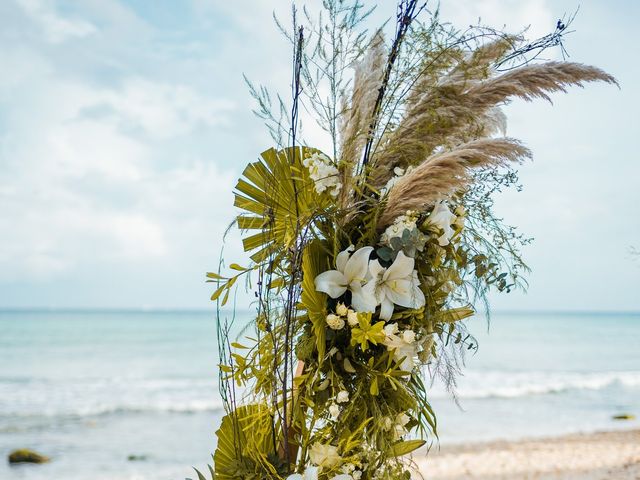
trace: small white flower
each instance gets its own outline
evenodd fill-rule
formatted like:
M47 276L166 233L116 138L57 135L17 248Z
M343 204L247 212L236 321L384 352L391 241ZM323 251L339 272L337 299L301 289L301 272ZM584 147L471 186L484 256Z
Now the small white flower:
M351 463L346 463L348 464L343 465L342 470L345 474L350 474L356 469L355 465Z
M456 215L451 212L444 201L438 201L427 219L428 222L442 230L443 234L438 239L439 246L444 246L448 245L455 232L451 226L456 220Z
M362 476L362 472L363 471L357 470L353 472L352 471L351 477L352 475L353 480L360 480Z
M329 327L334 330L338 330L342 329L345 325L345 323L344 319L337 315L333 314L329 314L326 318L326 322Z
M321 153L316 152L303 160L303 165L307 167L311 179L314 180L314 187L317 193L322 193L326 191L332 196L336 197L342 186L339 180L339 172L328 157Z
M349 401L349 393L345 390L343 390L337 393L336 402L339 403L345 403Z
M347 315L347 320L350 326L353 327L358 326L359 324L357 312L354 311L349 309Z
M346 316L348 313L348 309L344 303L338 303L336 307L336 313L340 316Z
M397 323L391 323L384 326L384 331L386 336L389 337L395 334L399 331Z
M295 474L288 476L286 480L318 480L319 468L314 466L308 466L305 470L303 474Z
M410 417L404 413L397 414L395 424L393 428L393 432L394 438L398 438L403 436L408 433L406 426L410 422Z
M416 335L414 331L412 330L404 330L402 333L402 338L404 342L409 343L414 343Z
M382 419L382 425L384 430L390 430L393 428L394 424L393 420L390 417L386 416Z
M406 413L402 412L403 413L399 413L396 417L396 424L403 426L403 427L407 425L411 419L410 418Z
M383 194L387 192L392 189L399 180L404 176L410 173L414 168L412 165L404 169L400 167L395 167L393 171L395 175L387 181L386 185L382 189Z
M331 417L334 422L338 418L341 411L340 407L336 404L332 403L329 408L329 412Z
M407 211L405 215L402 215L396 218L392 224L386 228L380 238L380 243L392 247L391 239L396 238L401 238L405 230L412 232L417 230L418 232L416 243L416 247L421 252L427 239L425 235L418 231L417 223L419 216L417 212L411 211Z
M406 330L398 335L398 329L397 324L393 323L385 326L384 330L386 337L383 343L389 350L394 350L394 359L398 362L402 361L401 366L402 370L410 372L414 369L416 363L415 359L418 353L419 344L415 342L415 333L411 330Z
M342 458L338 453L338 447L328 444L314 443L310 449L309 453L309 457L312 463L320 467L331 468L341 462Z

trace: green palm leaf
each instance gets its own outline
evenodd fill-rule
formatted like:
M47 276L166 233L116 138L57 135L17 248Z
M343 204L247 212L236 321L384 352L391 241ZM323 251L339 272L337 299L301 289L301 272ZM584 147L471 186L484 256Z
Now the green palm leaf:
M236 480L249 478L253 475L262 472L264 476L255 478L268 478L269 473L275 473L275 468L268 462L267 457L274 455L273 440L273 426L271 412L265 405L251 404L252 405L241 406L224 417L220 427L216 432L218 443L214 455L215 470L216 480Z
M320 151L307 147L291 147L278 151L272 148L262 153L259 161L249 164L245 169L236 186L234 205L245 211L238 216L238 225L240 229L254 232L242 239L245 251L259 250L250 257L257 262L266 257L272 246L284 250L292 244L305 226L320 212L327 208L330 202L326 195L318 195L314 188L314 183L301 161L307 156Z

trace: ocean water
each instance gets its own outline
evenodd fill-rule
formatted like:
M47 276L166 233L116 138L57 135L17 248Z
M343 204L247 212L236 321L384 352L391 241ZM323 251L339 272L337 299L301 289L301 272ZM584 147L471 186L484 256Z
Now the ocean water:
M215 446L214 433L222 411L217 388L215 323L213 313L164 312L0 312L0 454L5 455L15 448L30 447L54 458L50 464L11 466L0 460L0 479L62 479L69 480L180 479L193 476L190 466L205 467ZM438 416L440 445L459 442L517 438L612 429L640 427L639 421L614 421L611 416L622 413L640 414L640 314L504 314L493 314L489 333L484 319L470 319L469 328L479 341L479 352L467 357L463 376L457 381L457 404L438 381L432 387L431 400ZM143 459L129 462L130 455Z

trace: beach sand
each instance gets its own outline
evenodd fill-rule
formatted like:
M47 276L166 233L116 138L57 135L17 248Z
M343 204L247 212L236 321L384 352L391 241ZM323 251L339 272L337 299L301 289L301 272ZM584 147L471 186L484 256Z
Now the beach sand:
M524 440L511 442L503 441L462 445L434 447L429 454L428 462L416 455L415 459L427 480L445 480L480 479L486 480L511 479L543 479L547 480L566 479L604 480L617 479L640 479L640 430L631 430L588 434L578 434L552 438Z

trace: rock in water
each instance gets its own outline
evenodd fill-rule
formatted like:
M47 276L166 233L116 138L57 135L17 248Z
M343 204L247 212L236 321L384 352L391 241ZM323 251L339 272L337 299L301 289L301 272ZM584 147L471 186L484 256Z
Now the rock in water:
M127 458L128 461L145 461L147 460L147 456L145 455L132 455L134 454L130 455Z
M26 463L30 463L41 464L50 461L50 458L28 449L19 449L10 453L8 457L9 464Z
M621 414L615 415L612 417L614 420L633 420L636 418L635 415L626 413L625 414Z

